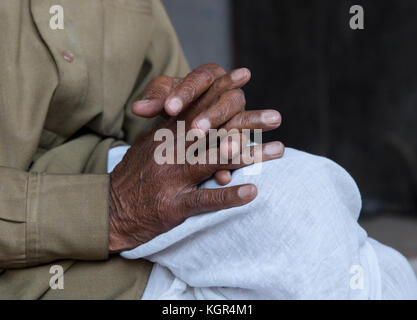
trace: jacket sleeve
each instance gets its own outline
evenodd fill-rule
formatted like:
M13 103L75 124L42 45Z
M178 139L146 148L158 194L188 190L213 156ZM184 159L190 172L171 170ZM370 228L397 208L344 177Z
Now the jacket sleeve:
M19 268L38 265L60 259L102 260L108 258L108 205L107 201L109 184L107 175L58 175L26 172L0 166L0 269Z
M85 175L61 174L63 164L80 150L75 147L64 152L59 148L55 149L52 164L48 164L48 168L43 167L35 172L27 172L0 166L0 269L20 268L38 265L61 259L96 260L108 259L108 196L109 176L102 174L102 166L87 164L80 160L80 168L70 168L73 173L83 168L83 172L98 173ZM160 75L183 76L188 73L189 68L174 30L160 0L151 0L153 23L151 39L147 47L145 60L134 91L126 107L124 122L125 139L129 144L141 133L153 127L157 121L139 118L131 113L131 106L141 93L151 79ZM93 154L101 161L107 157L108 145ZM50 174L55 171L60 174ZM56 163L60 166L55 168Z

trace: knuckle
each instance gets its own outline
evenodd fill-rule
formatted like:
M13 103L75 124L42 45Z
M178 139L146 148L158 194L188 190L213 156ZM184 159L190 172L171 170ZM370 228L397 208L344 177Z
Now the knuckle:
M184 220L188 218L190 216L196 213L200 210L205 206L206 206L207 198L206 194L203 192L195 192L191 197L191 195L185 198L183 202L183 207L181 211L181 218Z
M227 89L229 85L230 81L225 77L220 77L222 78L218 78L213 84L213 89L217 92Z
M191 81L184 82L181 88L181 96L182 96L184 100L189 101L187 100L191 100L194 98L196 90L195 84Z
M229 116L227 110L229 110L230 109L232 104L228 100L220 102L212 109L208 112L212 111L211 114L212 121L216 124L222 124L228 121L230 117Z
M244 107L246 103L246 99L243 90L239 89L233 89L228 92L228 96L227 96L229 101L232 105L233 106L237 106L240 108Z
M190 78L193 82L197 82L206 84L210 84L214 82L215 79L214 78L212 74L205 68L199 68L195 70Z
M215 63L208 63L201 66L207 69L212 70L216 77L219 77L226 74L226 72L219 64Z
M198 208L199 204L202 201L200 193L196 193L194 196L190 196L185 199L184 204L186 210L182 210L184 211L184 214L186 214L186 212L192 211L196 208Z
M244 109L246 105L246 99L244 91L240 89L236 89L239 91L239 97L238 97L241 108Z
M202 206L203 204L204 206L207 199L206 192L197 192L195 196L192 201L193 201L194 208L197 208Z
M249 113L245 112L242 112L240 115L240 123L242 126L243 127L248 127L252 122L252 118Z
M214 204L218 205L222 205L226 204L227 198L227 190L224 188L221 189L217 191L218 192L213 193L213 199L212 199Z
M156 213L156 220L163 225L168 228L172 226L172 224L176 223L175 215L169 214L167 214L167 212L171 212L171 208L175 207L174 203L170 203L172 202L166 198L168 197L163 193L162 192L160 193L156 193L155 198L154 205L154 209Z
M159 76L151 81L149 85L147 87L145 95L148 96L158 96L167 92L170 91L172 78L167 76Z

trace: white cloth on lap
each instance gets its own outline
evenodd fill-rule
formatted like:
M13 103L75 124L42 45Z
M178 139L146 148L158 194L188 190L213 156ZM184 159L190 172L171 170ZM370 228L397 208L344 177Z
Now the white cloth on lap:
M345 170L330 160L287 148L285 156L281 159L263 163L261 175L245 176L242 169L234 171L232 185L255 183L258 188L258 197L248 205L189 218L181 225L130 251L121 253L123 257L129 259L145 258L155 264L142 299L386 299L417 299L417 279L409 264L401 254L369 238L357 222L361 207L361 197L355 182ZM121 160L123 152L109 150L109 173L113 164ZM213 179L203 183L202 188L219 188Z

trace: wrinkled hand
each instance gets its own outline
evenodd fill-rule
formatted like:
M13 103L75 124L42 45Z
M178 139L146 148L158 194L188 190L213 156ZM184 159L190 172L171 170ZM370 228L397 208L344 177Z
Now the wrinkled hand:
M245 99L242 89L223 90L227 87L231 87L237 82L228 74L216 80L214 84L197 101L190 103L190 107L176 117L172 117L151 132L140 137L136 141L128 151L124 158L110 175L110 234L109 251L114 253L130 249L147 242L179 225L189 217L200 214L243 205L252 201L257 195L256 186L252 184L216 189L198 189L199 185L219 171L232 170L249 165L240 160L240 164L232 164L231 159L241 154L233 155L228 153L229 163L221 164L219 151L217 164L157 164L154 158L154 151L162 142L154 142L154 133L161 128L166 128L176 132L177 120L185 120L186 130L198 128L204 131L209 128L244 128L248 122L253 124L257 121L248 121L244 119L257 119L258 123L264 118L267 111L257 112L245 112ZM284 146L279 141L262 145L262 160L265 161L281 157L284 151ZM177 139L173 148L179 147ZM186 147L193 143L189 142Z
M212 63L201 65L190 73L184 78L179 78L164 76L157 77L149 84L145 90L141 100L137 102L133 105L132 112L139 116L148 118L162 115L166 118L170 116L176 116L191 105L210 89L211 99L215 96L219 96L229 90L237 89L242 87L250 80L251 76L250 71L245 68L240 68L228 73L219 65ZM280 125L281 117L277 111L273 110L263 110L246 112L243 110L223 126L228 130L233 129L261 129L265 131L276 129ZM215 173L216 181L221 185L227 185L231 180L231 175L229 170L221 170ZM221 114L226 111L218 109L208 111L207 116L201 115L200 119L221 117ZM206 120L201 122L202 129L208 126Z

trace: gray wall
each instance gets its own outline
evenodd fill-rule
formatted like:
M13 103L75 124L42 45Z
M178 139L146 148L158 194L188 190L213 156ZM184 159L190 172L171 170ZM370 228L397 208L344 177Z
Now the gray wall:
M216 62L228 70L231 66L231 56L232 40L231 42L230 4L230 0L162 0L178 34L186 56L192 68L207 62Z

